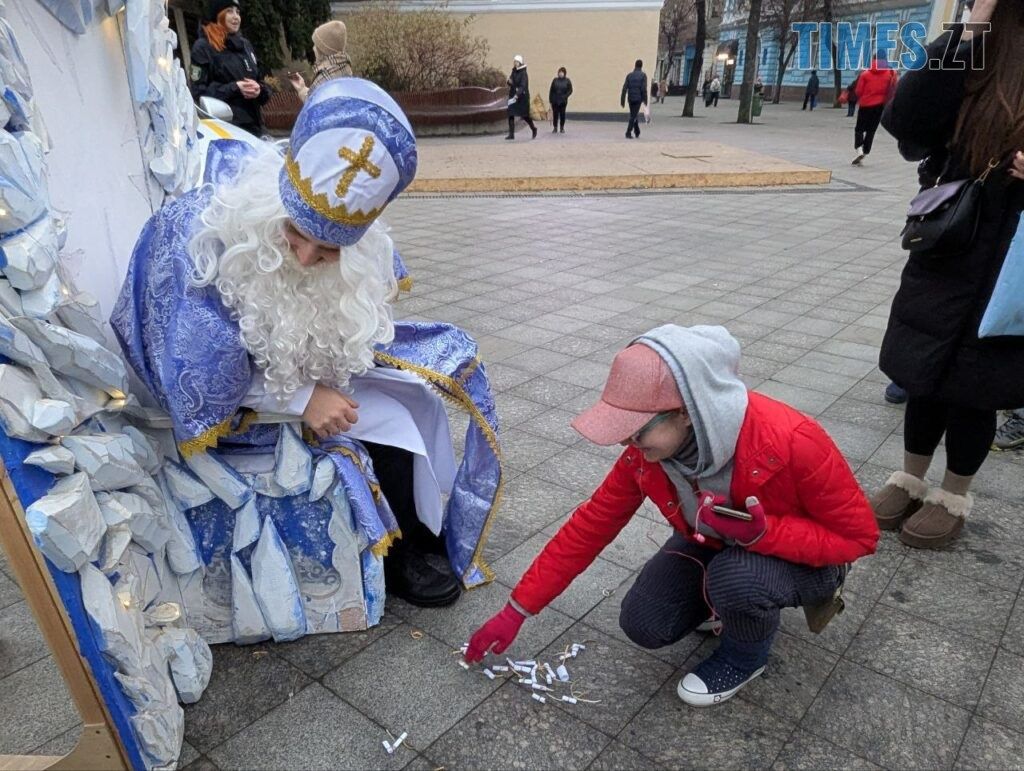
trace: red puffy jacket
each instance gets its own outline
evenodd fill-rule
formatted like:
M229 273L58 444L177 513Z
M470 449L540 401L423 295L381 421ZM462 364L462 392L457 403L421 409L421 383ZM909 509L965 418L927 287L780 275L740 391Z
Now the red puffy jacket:
M847 563L874 552L879 533L872 509L838 448L817 422L785 404L752 392L737 442L730 491L732 501L745 501L748 496L757 496L766 510L768 531L748 550L815 567ZM675 529L691 539L693 532L680 511L677 490L659 463L647 462L634 446L626 449L590 500L583 503L540 553L512 592L512 599L527 612L537 613L568 587L574 578L585 570L631 519L645 498L650 498ZM705 546L722 549L722 543L708 537Z
M859 75L856 84L855 91L860 108L874 107L885 104L892 99L897 85L898 79L895 71L889 67L887 62L877 59L872 61L871 67Z

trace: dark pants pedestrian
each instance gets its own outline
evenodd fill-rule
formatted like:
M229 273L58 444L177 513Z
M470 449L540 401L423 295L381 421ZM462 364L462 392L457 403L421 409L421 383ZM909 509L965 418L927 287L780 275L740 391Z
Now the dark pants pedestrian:
M816 107L817 99L817 93L807 92L805 94L802 110L806 110L809 104L812 111Z
M710 102L714 107L718 107L720 92L714 91L710 93Z
M636 137L640 137L640 132L638 116L642 105L642 101L629 101L629 121L626 133L626 137L630 137L634 131Z
M564 131L567 103L557 104L552 103L552 111L553 129Z
M638 645L651 649L669 645L683 638L711 615L711 609L705 600L705 573L707 597L723 623L721 644L729 662L740 669L753 670L764 664L772 641L780 625L781 608L818 604L830 598L845 576L845 566L814 568L732 547L719 551L694 544L677 533L672 535L657 554L647 562L622 602L619 623L626 635Z
M847 117L853 117L856 111L856 101L848 101L847 106L848 110Z
M508 120L508 137L514 137L516 116L509 115ZM521 118L529 127L535 136L537 129L531 117L528 115Z
M870 107L859 107L855 130L855 148L867 156L871 151L874 137L880 122L884 108L884 104Z
M928 397L909 397L906 406L904 432L905 451L917 455L932 456L944 434L948 470L957 475L970 477L976 474L987 457L996 431L997 421L997 412L948 404Z

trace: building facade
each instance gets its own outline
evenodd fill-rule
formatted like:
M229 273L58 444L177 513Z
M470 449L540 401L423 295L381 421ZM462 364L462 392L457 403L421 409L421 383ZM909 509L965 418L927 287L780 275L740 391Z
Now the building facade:
M857 22L906 24L913 21L922 24L928 31L929 40L942 33L941 23L959 19L964 11L964 0L867 0L863 2L836 0L835 5L835 22ZM716 48L711 62L705 62L705 70L722 78L724 96L737 95L742 80L746 55L746 38L748 14L748 0L725 0ZM802 97L812 68L800 68L797 55L790 60L780 85L777 80L780 51L777 30L763 26L759 39L756 74L764 84L769 96L780 86L783 97ZM833 97L833 78L831 70L818 73L821 84L821 99L827 100ZM858 69L841 69L841 83L843 88L855 79ZM810 59L813 65L817 61L817 48L814 44ZM902 49L897 48L890 52L890 58L898 57Z
M566 68L575 88L569 105L571 113L617 113L622 82L636 59L643 59L650 78L655 78L661 0L449 0L445 7L454 14L472 16L471 30L474 34L487 40L490 48L489 64L502 70L510 70L514 55L522 55L529 68L531 91L547 99L548 86L560 67ZM333 2L332 6L336 17L341 19L366 7L363 2ZM414 0L399 0L397 8L411 12L436 3Z

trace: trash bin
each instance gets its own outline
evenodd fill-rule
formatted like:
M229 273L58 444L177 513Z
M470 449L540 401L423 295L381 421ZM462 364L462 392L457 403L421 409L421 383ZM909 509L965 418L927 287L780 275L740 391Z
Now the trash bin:
M751 117L758 117L762 114L763 98L762 94L754 94L752 98Z

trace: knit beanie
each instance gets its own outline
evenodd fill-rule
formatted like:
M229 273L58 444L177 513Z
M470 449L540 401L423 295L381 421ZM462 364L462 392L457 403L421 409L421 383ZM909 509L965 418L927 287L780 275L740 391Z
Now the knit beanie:
M317 27L312 34L312 40L315 47L325 56L341 53L345 53L347 45L347 29L345 24L338 20L331 20Z
M215 22L220 12L230 7L240 8L240 3L236 0L208 0L206 8L206 22L209 23Z

